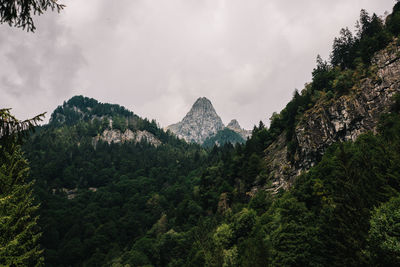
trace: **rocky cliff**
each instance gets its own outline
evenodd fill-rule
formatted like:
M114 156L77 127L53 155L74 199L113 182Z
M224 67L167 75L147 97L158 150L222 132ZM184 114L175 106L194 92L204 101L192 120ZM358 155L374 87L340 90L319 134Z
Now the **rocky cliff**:
M138 143L143 140L152 145L157 146L161 145L161 141L158 139L151 133L145 130L143 131L138 130L134 131L127 129L123 132L117 129L105 129L102 134L97 136L93 138L93 145L96 146L97 142L101 140L109 144L114 143L120 143L131 142Z
M157 133L157 125L155 121L151 122L136 115L132 112L119 105L99 102L95 99L82 96L74 96L62 105L57 107L52 114L49 125L53 127L65 127L62 131L71 132L79 128L79 134L74 134L74 137L79 145L82 139L87 138L95 147L100 140L109 143L107 144L132 142L137 143L144 141L154 146L158 146L162 144Z
M188 142L193 142L203 144L211 138L215 137L223 132L227 128L240 135L244 142L251 134L251 131L241 128L237 120L234 119L225 127L221 119L216 112L210 100L204 97L199 97L190 110L182 120L178 123L165 127L179 137L184 139ZM239 140L230 140L229 138L222 143L230 142L235 143Z
M209 137L214 135L225 127L221 119L216 112L212 104L208 99L204 97L199 97L193 105L191 109L182 120L178 123L168 126L167 129L174 133L179 137L184 139L188 142L195 142L201 144Z
M240 125L236 119L234 119L225 127L231 130L236 132L237 133L245 140L252 135L250 130L242 129Z
M354 140L361 134L370 131L375 132L381 114L388 111L392 103L393 94L400 92L400 50L397 40L385 49L377 53L374 57L370 68L373 73L356 84L348 94L329 101L322 99L317 102L314 107L306 111L295 129L295 137L298 144L298 149L294 156L294 161L290 162L287 158L287 147L285 142L284 133L266 149L266 159L271 175L274 190L281 188L287 188L298 174L309 169L319 161L328 146L338 141Z

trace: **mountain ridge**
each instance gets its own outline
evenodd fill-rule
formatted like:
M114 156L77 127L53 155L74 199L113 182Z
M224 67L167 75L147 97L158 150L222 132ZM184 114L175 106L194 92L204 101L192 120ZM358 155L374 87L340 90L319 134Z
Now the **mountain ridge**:
M40 243L45 252L45 262L50 266L317 266L397 266L399 261L398 247L386 244L399 244L398 227L400 208L400 53L397 38L387 47L384 25L376 15L370 17L363 11L360 32L340 49L343 42L335 42L334 49L338 54L329 64L318 59L312 80L300 93L296 90L284 109L272 116L270 126L266 127L262 122L253 128L252 135L243 145L214 145L216 140L210 140L211 149L179 139L159 129L157 124L138 118L135 131L147 130L162 140L164 145L156 146L125 141L133 126L126 123L126 117L118 113L99 120L85 115L93 112L84 106L69 106L52 127L37 131L25 148L28 158L31 163L32 179L37 179L37 199L42 203L39 224L44 233ZM119 138L120 142L100 142L95 148L90 141L103 130L107 130L104 138ZM393 9L398 11L387 17L395 19L395 26L400 25L400 1ZM201 99L196 110L211 109L206 100ZM234 133L231 129L225 128L215 136ZM98 112L96 116L109 116L110 109ZM234 121L227 126L237 129L241 126ZM397 27L390 37L400 35L400 27Z
M241 135L241 137L245 140L252 135L250 130L247 130L241 127L239 123L236 119L232 119L226 127L227 128L231 130L236 132Z
M54 110L50 120L46 127L57 128L62 128L67 132L71 132L72 129L78 128L83 135L75 134L75 138L78 143L83 139L90 137L91 143L95 148L100 141L110 144L124 143L128 142L139 143L143 141L156 147L171 140L169 135L162 131L154 120L150 121L140 117L124 107L117 104L103 103L91 98L80 95L72 97Z
M182 138L188 142L193 142L202 144L207 140L217 135L221 131L227 128L240 135L243 140L239 141L242 143L251 135L251 132L241 128L239 124L235 119L230 122L226 128L224 124L214 108L210 100L205 97L199 97L194 103L189 111L180 122L167 126L166 129L169 130L175 134L180 138ZM222 143L229 142L236 143L239 139L235 137L231 140L224 140ZM220 143L218 140L213 140L217 143Z
M286 132L281 133L275 141L265 149L265 160L270 171L270 179L274 182L272 187L275 192L280 188L289 188L299 174L306 171L318 163L329 146L335 142L355 141L358 136L369 131L376 133L380 115L389 111L394 102L393 96L400 91L400 49L399 40L395 39L384 49L374 55L370 69L373 73L368 77L362 79L345 94L336 99L330 99L322 96L311 108L306 111L294 129L293 135L296 146L294 151L290 151L289 143L285 139ZM292 154L292 158L288 158L288 154Z
M216 112L210 100L205 97L199 97L192 106L190 110L180 122L167 126L166 130L169 130L175 134L180 138L184 139L188 142L193 142L201 144L206 140L206 138L216 134L216 133L224 128L224 125L221 119Z

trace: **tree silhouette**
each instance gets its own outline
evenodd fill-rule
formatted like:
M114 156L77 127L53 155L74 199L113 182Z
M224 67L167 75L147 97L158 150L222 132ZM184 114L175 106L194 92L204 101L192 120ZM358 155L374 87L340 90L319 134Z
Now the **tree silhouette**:
M12 26L19 27L25 30L29 31L34 32L36 28L33 21L33 16L42 14L49 9L54 10L58 12L64 8L64 5L57 3L57 0L0 0L0 23L6 23Z

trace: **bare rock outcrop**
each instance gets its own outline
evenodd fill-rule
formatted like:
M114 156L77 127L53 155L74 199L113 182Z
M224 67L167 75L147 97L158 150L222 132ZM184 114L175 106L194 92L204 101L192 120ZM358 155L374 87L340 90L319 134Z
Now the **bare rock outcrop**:
M364 79L352 89L350 93L330 101L322 100L317 102L314 107L306 111L295 130L295 136L299 147L294 157L294 162L289 162L286 158L287 149L284 137L284 133L266 149L266 159L271 173L274 189L289 187L295 177L302 171L306 171L320 160L326 149L335 142L342 141L354 140L361 134L370 131L375 132L381 114L389 111L393 95L400 92L400 49L396 41L389 46L375 55L372 62L372 67L376 70L374 75Z
M171 131L179 137L184 139L188 142L193 142L201 144L209 137L214 136L216 133L224 128L224 125L221 119L216 112L212 104L208 99L204 97L199 97L193 105L191 109L181 121L175 124L170 125L166 129Z
M241 128L240 124L239 123L236 119L234 119L225 127L231 130L236 132L236 133L240 134L241 137L245 140L249 137L251 136L251 132L252 131Z
M117 129L105 129L102 134L97 136L93 138L93 144L96 145L99 140L106 142L109 144L114 143L120 143L131 142L138 143L142 141L143 140L157 147L157 146L161 145L161 141L158 139L151 133L145 130L144 131L136 130L138 131L133 131L129 129L127 129L123 132Z

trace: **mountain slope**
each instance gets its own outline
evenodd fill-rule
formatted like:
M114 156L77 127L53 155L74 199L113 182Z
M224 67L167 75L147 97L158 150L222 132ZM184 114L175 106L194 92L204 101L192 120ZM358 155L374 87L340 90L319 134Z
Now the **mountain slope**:
M188 142L193 142L201 144L206 140L206 138L214 135L225 127L221 119L216 112L212 104L208 99L204 97L199 97L195 102L190 110L183 119L179 122L171 125L166 128L174 133L179 137L184 139Z
M204 144L206 141L206 146L211 146L215 144L236 143L242 143L251 135L251 131L248 131L240 127L239 123L235 119L230 122L226 128L225 127L221 119L216 112L210 100L204 97L200 97L195 102L190 110L183 119L179 122L166 127L166 129L171 131L179 137L184 139L188 142L192 142L200 144Z
M381 114L387 112L393 103L393 95L400 92L400 48L399 43L396 39L386 48L375 55L369 68L369 77L358 79L347 94L334 98L322 95L311 108L306 111L299 121L295 128L293 137L296 147L294 151L289 151L285 137L286 132L282 133L266 150L266 160L271 171L270 175L274 182L275 188L288 187L299 173L308 169L316 164L330 145L336 142L354 140L361 134L370 131L375 132ZM292 153L292 157L288 158L288 153Z
M400 162L400 106L398 60L398 42L396 38L400 33L400 3L396 3L393 14L388 16L385 23L376 15L368 16L365 11L361 12L361 24L357 36L334 42L334 56L329 64L319 59L312 74L314 79L301 92L295 91L292 99L281 112L273 115L268 128L261 121L245 143L203 149L200 145L187 143L159 129L157 124L138 117L131 124L129 116L110 110L86 116L90 110L83 106L67 104L71 117L61 110L61 118L56 124L41 127L24 149L32 167L32 179L36 179L36 197L41 203L40 225L43 231L41 243L45 251L46 265L54 266L397 266L400 258L398 227L399 222ZM124 141L124 134L130 135L130 131L148 131L161 141L162 145L155 146L148 142ZM101 136L108 138L110 130L112 137L93 145L94 138Z
M150 122L117 105L99 103L93 99L80 96L71 99L55 110L50 124L39 127L29 142L23 146L31 166L31 179L36 180L35 188L36 200L41 202L39 224L43 232L40 245L45 249L45 263L49 266L109 266L108 262L132 246L132 242L141 238L148 232L162 233L167 225L156 227L158 221L163 218L174 223L177 229L187 224L188 220L197 221L202 211L196 202L189 203L191 208L198 211L196 216L193 212L188 216L184 215L194 186L198 184L198 177L201 167L207 164L206 151L196 144L189 144L160 129L154 121ZM136 137L145 132L155 139ZM177 207L184 199L186 204Z
M86 121L97 119L101 121L104 118L108 119L114 116L130 117L136 119L140 118L132 112L119 105L106 103L101 103L96 100L92 98L85 97L80 95L81 96L75 96L63 103L63 105L57 107L53 112L51 116L49 124L53 126L68 125L73 125L81 121Z
M223 129L219 131L213 136L209 137L204 141L202 145L205 147L212 147L215 145L220 146L229 143L234 144L239 143L241 144L245 142L245 139L238 133L226 127L226 128Z
M245 140L252 135L250 130L246 130L242 128L241 127L239 123L236 119L234 119L229 122L229 124L225 127L241 135L241 137Z
M52 114L48 127L53 128L60 127L64 127L66 132L78 128L81 130L79 135L74 135L80 139L85 139L90 138L95 147L99 141L110 143L131 142L139 142L143 140L153 145L158 146L163 142L159 139L167 136L157 126L155 121L150 122L146 119L142 119L130 111L119 105L106 103L101 103L94 99L82 96L75 96L57 107Z

